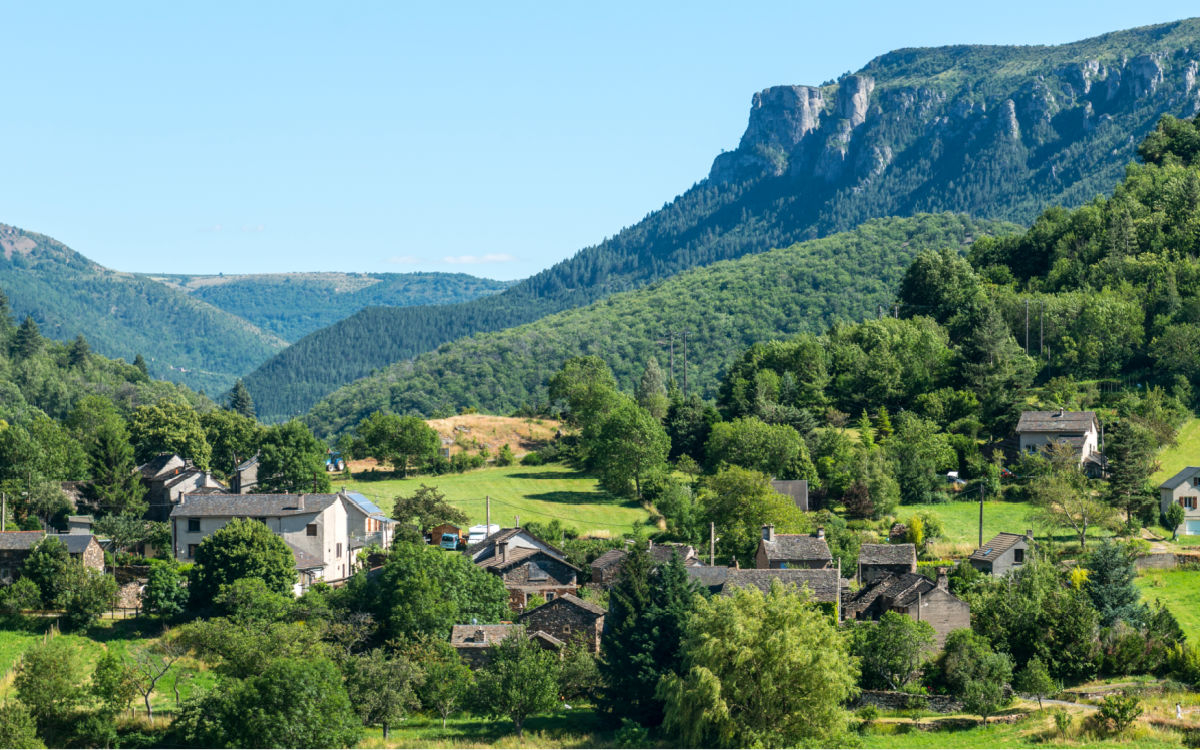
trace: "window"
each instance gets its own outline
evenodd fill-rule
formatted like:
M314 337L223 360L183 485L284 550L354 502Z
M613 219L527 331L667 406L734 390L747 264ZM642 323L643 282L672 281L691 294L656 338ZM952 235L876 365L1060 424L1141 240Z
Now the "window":
M1200 475L1192 476L1192 487L1200 487Z
M556 595L554 592L546 592L546 598L547 602L554 600L554 599Z
M201 531L201 523L200 519L196 518L189 518L188 520L187 531L194 533Z
M341 557L342 555L342 543L337 543L336 548L336 557Z
M1179 498L1179 504L1184 508L1188 510L1195 510L1197 507L1197 496L1184 496Z
M317 524L307 524L306 529L306 536L313 537L317 536Z
M187 555L190 559L195 557L198 546L197 544L188 544L188 550Z
M1022 564L1024 560L1024 549L1018 548L1014 550L1014 563L1018 564Z

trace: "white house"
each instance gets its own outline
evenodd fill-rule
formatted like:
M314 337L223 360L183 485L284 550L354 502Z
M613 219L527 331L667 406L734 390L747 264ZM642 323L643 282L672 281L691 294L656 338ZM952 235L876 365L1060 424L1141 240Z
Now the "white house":
M1190 535L1200 535L1200 467L1191 466L1180 471L1160 485L1160 509L1164 514L1172 504L1179 504L1185 511L1184 523L1178 528L1178 533Z
M1049 446L1059 444L1069 445L1078 457L1081 465L1088 464L1101 465L1099 424L1095 412L1090 411L1074 412L1060 410L1056 411L1022 411L1016 430L1019 441L1019 447L1022 454L1045 450Z
M252 519L263 523L286 542L292 551L300 578L296 591L301 591L316 580L337 581L352 575L355 568L357 551L374 541L385 548L390 545L395 524L372 505L373 511L361 507L362 500L352 499L347 493L290 495L284 494L184 494L170 516L173 556L181 562L193 562L200 543L208 536L236 518Z

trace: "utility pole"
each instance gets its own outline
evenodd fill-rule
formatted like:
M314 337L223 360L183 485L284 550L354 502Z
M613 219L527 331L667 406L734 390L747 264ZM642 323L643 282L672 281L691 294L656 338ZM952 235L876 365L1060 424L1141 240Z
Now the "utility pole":
M515 521L515 527L519 528L520 526L519 519L519 515L514 515Z
M668 331L668 340L657 340L658 345L669 345L669 364L670 379L673 382L675 378L675 366L674 343L674 339L675 333L672 331Z
M877 307L877 318L882 319L883 317L883 308L882 304L878 304Z
M715 522L710 522L710 567L715 565Z
M1027 297L1025 301L1025 352L1027 356L1029 353L1029 344L1030 322L1030 301Z
M894 318L898 318L899 305L897 303L893 305L893 316Z
M688 371L687 348L687 337L690 332L685 330L679 332L681 336L682 342L683 368L683 394L686 398L688 391Z
M983 543L983 526L984 504L984 488L981 483L980 488L979 515L978 542L978 548L982 549Z
M486 495L485 498L486 518L485 525L485 537L491 535L490 526L490 495Z
M4 531L5 527L7 512L7 499L5 493L0 493L0 531Z

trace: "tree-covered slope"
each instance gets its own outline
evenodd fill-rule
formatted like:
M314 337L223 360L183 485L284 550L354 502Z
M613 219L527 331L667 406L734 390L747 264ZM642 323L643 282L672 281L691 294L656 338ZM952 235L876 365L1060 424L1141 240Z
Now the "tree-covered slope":
M806 331L822 331L836 320L857 320L877 313L880 305L890 304L905 268L919 251L931 248L961 248L982 235L1015 230L1015 226L946 214L873 220L851 231L693 270L639 290L617 294L588 306L555 314L531 324L459 340L340 389L314 407L308 419L318 434L338 434L376 409L430 415L472 406L490 412L507 412L525 404L546 403L545 381L569 358L590 353L605 358L622 387L632 389L651 356L669 370L668 333L687 331L688 389L711 397L728 362L753 342ZM683 385L683 337L675 337L675 379Z
M284 340L262 331L246 321L149 278L113 271L97 264L51 238L0 223L0 288L7 296L18 320L30 315L49 339L69 340L83 333L94 350L106 356L131 360L139 353L145 357L151 375L216 394L228 389L239 374L249 370L285 346Z
M823 86L777 86L754 95L748 127L737 149L717 156L709 176L640 222L497 295L457 305L368 310L296 343L246 378L263 415L272 418L302 412L335 387L398 360L407 359L468 334L511 327L661 279L685 269L846 230L871 217L947 211L1025 223L1050 204L1079 205L1117 181L1138 144L1163 112L1188 117L1200 109L1200 87L1196 82L1200 19L1114 33L1062 46L989 47L969 46L899 50L874 59L858 72Z
M398 306L454 304L502 291L514 283L477 277L461 273L351 273L325 272L234 275L187 275L153 274L151 278L174 286L196 298L244 319L264 330L290 342L345 318L369 306Z

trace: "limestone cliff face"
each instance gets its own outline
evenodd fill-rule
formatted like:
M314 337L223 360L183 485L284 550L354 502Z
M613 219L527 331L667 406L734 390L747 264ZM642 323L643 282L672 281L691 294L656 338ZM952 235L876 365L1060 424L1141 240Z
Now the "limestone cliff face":
M995 198L1001 205L1019 202L1016 192L1031 189L1027 181L1061 183L1065 174L1076 174L1081 142L1093 141L1109 151L1114 168L1132 159L1135 146L1163 112L1187 118L1200 112L1199 49L1194 45L1093 57L1081 42L1077 60L1069 47L1044 49L1059 62L1003 76L1008 48L947 48L943 50L904 50L878 58L862 70L827 86L775 86L753 95L749 123L736 150L718 155L710 170L710 183L724 184L783 179L787 186L778 189L808 198L870 196L875 209L889 198L878 193L903 184L925 201L905 208L971 210L972 206L942 205L929 194L938 189L962 189L969 176L944 177L968 167L1016 177ZM981 83L987 72L972 56L995 55L997 73ZM1127 134L1118 144L1105 141L1117 128ZM978 65L983 73L971 80L969 65Z

